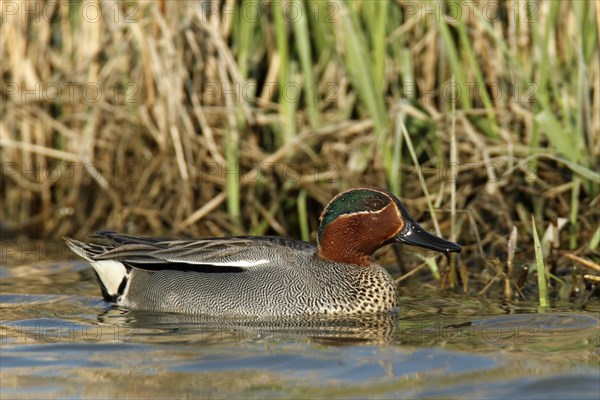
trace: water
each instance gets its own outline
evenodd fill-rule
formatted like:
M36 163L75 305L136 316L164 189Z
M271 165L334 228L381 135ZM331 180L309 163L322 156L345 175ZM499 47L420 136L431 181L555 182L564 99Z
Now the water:
M515 399L600 398L600 307L597 301L585 310L553 309L541 314L535 307L502 305L492 301L427 297L403 297L399 315L362 318L330 318L272 321L224 319L134 311L109 306L101 300L91 268L85 263L71 260L63 262L17 262L4 260L0 269L1 317L0 334L1 398L163 398L182 397L287 398L326 397L359 398L510 398Z

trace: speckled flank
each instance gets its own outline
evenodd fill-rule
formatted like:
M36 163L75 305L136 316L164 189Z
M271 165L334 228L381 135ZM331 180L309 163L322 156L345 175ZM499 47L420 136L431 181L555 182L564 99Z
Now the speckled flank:
M268 269L260 269L239 273L210 273L165 270L157 271L133 270L131 280L136 283L130 287L127 295L118 300L119 304L135 308L174 312L197 313L212 315L277 316L326 314L356 314L389 311L397 305L397 292L392 278L382 267L375 265L367 268L344 264L324 264L312 255L302 254L293 265L278 265Z

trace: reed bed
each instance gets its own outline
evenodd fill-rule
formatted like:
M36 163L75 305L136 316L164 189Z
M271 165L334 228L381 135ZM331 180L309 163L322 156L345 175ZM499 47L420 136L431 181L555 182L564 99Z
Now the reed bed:
M274 234L313 240L321 209L334 194L350 186L373 185L389 188L403 199L410 212L426 227L465 246L460 262L450 269L444 260L389 248L378 255L382 264L397 265L402 280L459 288L471 294L533 298L535 261L533 218L541 237L552 299L586 301L598 286L599 251L600 123L599 11L597 2L520 1L467 3L403 1L158 1L120 2L106 0L77 2L3 1L0 28L2 200L0 221L3 239L84 237L97 228L109 228L133 234L195 236L239 234Z

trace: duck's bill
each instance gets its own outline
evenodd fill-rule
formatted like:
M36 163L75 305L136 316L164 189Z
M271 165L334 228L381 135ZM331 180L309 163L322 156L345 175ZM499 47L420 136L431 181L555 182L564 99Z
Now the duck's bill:
M402 231L394 238L399 242L432 250L445 253L452 253L450 252L460 253L462 249L461 246L456 243L452 242L431 234L425 230L413 220L405 220L406 224Z

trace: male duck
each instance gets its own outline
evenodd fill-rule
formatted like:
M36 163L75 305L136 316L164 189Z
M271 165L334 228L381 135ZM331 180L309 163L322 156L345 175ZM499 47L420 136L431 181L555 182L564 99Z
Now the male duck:
M135 237L108 231L97 232L96 237L103 238L106 244L84 243L66 237L70 249L91 263L97 275L105 300L129 307L148 310L214 315L234 315L263 317L320 314L357 314L389 311L397 305L397 292L393 279L385 269L373 262L371 255L381 247L396 241L446 253L462 251L459 245L428 233L415 222L397 197L387 191L375 188L355 188L340 193L331 200L320 217L317 246L303 241L274 237L236 237L193 240Z

